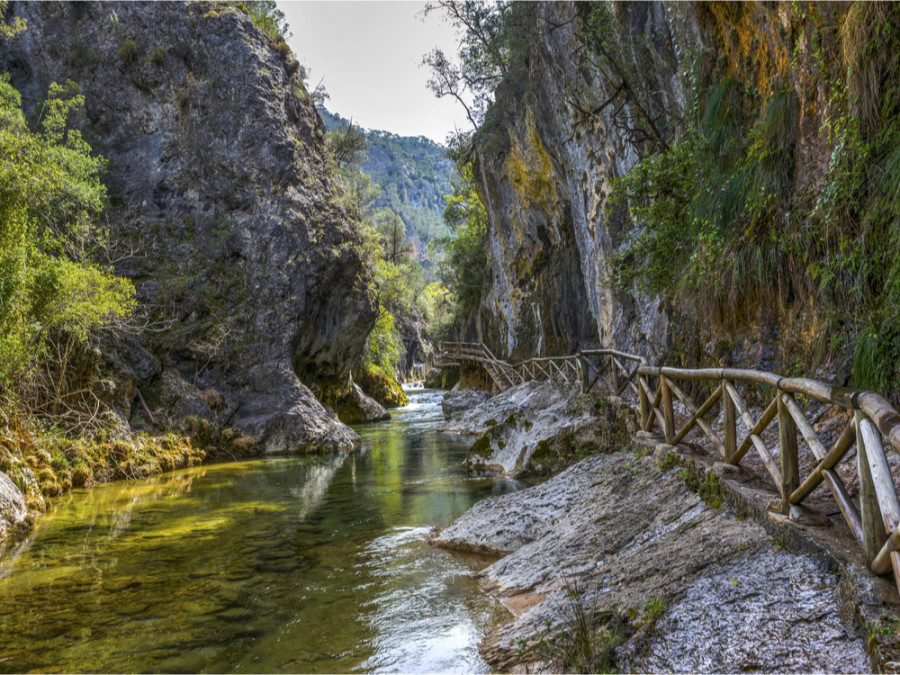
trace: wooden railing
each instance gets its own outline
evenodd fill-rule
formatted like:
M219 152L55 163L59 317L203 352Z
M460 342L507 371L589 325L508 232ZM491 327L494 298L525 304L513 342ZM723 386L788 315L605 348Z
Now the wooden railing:
M630 387L637 396L638 390L635 381L639 365L645 363L643 358L622 352L606 349L581 351L574 355L558 357L536 357L513 364L496 358L483 343L441 342L435 362L436 367L455 366L466 363L482 366L497 388L501 391L527 381L537 381L556 380L568 383L581 383L585 392L593 388L601 377L616 395L620 395ZM636 362L631 368L624 366L622 362Z
M669 444L678 444L697 426L708 438L727 464L738 465L751 449L755 450L781 496L779 510L787 516L794 505L800 505L820 484L825 483L851 531L862 547L867 563L876 574L885 574L893 570L897 584L900 589L900 505L884 447L883 438L900 454L900 416L886 400L876 393L842 388L807 378L784 378L773 373L736 369L706 369L694 370L641 366L638 370L639 398L643 430L649 430L657 423ZM851 414L851 419L830 448L825 448L796 397L803 397L841 408ZM855 504L836 468L855 444L857 451L856 467L859 481L859 508ZM696 406L676 384L676 380L704 383L715 388L702 404ZM754 388L767 404L758 418L753 417L738 387ZM812 470L801 476L798 433L815 460ZM777 447L770 448L761 436L776 419L778 427ZM722 420L720 434L704 418L717 411L721 406ZM678 422L674 413L673 396L683 404L690 416ZM745 429L743 440L739 442L738 421ZM651 386L651 378L657 379L656 387Z
M464 362L482 364L500 390L525 381L557 379L568 382L580 381L588 392L602 376L610 391L619 395L635 393L640 407L642 430L649 431L658 426L668 444L675 445L697 430L707 437L725 463L738 466L753 449L781 496L776 510L787 516L824 482L872 570L880 575L892 572L900 590L900 504L884 445L900 454L900 414L878 393L842 388L808 378L785 378L774 373L741 369L680 369L647 365L642 357L612 350L589 350L571 356L534 358L512 365L498 359L483 345L474 343L441 343L438 365L457 365ZM829 448L822 442L801 406L804 399L839 408L849 414L848 422ZM855 446L859 488L858 507L836 469ZM676 383L691 382L694 395L706 388L705 400L698 406ZM801 472L800 439L813 459L805 475ZM766 403L760 415L755 418L745 400L751 396ZM762 435L777 420L777 441L768 444ZM676 415L676 399L687 413Z

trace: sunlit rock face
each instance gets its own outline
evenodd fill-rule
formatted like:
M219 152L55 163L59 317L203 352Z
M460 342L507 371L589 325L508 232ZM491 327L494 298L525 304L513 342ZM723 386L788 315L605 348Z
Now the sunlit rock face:
M222 426L233 426L255 437L268 452L347 447L356 436L305 387L324 377L347 378L350 361L359 354L376 315L369 280L359 257L357 235L337 199L340 187L326 168L323 126L310 99L268 37L241 11L196 3L12 3L11 11L27 20L27 31L0 50L0 64L10 71L27 110L33 112L52 81L74 80L81 86L86 102L85 136L109 159L110 219L116 270L134 281L145 318L137 339L105 348L116 373L119 395L112 403L125 418L133 417L137 387L159 421L177 425L187 415L204 417Z
M667 317L658 299L617 291L609 279L611 258L620 242L621 215L607 206L613 180L635 164L646 140L637 141L619 122L620 106L610 106L591 116L582 112L597 108L612 95L594 68L578 56L584 48L575 33L574 6L567 3L543 3L534 6L532 21L541 28L542 38L530 47L527 77L523 82L506 82L497 92L498 107L488 133L493 137L479 154L478 188L491 215L488 233L490 283L482 315L495 318L483 321L482 333L492 336L509 357L568 353L590 344L619 347L654 357L665 349L668 339ZM647 42L655 63L642 74L655 92L654 104L661 123L681 113L682 101L675 40L694 36L689 9L667 8L658 3L622 3L621 18L625 29L656 38ZM676 37L671 28L676 22L686 29Z

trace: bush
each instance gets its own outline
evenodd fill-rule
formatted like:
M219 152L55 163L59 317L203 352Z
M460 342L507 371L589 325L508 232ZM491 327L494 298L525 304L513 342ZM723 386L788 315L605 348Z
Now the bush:
M156 46L152 51L149 57L149 62L155 65L160 65L164 63L166 55L166 51L164 47L160 46Z
M142 49L140 44L135 40L131 38L127 38L118 46L117 53L119 57L125 64L130 65L134 63L140 55Z
M64 334L84 343L95 329L127 318L134 304L134 286L91 259L105 240L105 233L94 221L106 203L106 191L99 178L107 163L93 154L79 132L68 125L83 112L83 99L76 84L52 85L47 99L39 106L35 131L30 130L22 112L19 94L9 83L9 74L0 73L0 183L0 322L0 392L24 387L36 364L45 356L51 341Z
M99 58L91 46L83 40L79 38L74 38L70 44L70 51L71 55L67 61L69 65L75 68L79 68L92 69L99 63Z

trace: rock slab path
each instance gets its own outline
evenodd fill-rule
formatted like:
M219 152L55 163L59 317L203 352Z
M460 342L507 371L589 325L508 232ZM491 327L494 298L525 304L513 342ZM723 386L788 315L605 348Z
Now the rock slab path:
M562 625L569 601L567 588L577 587L582 603L626 617L640 617L652 600L666 605L652 633L616 649L616 668L633 671L730 672L753 670L787 672L864 672L872 669L864 635L841 619L844 608L835 575L821 558L785 551L759 524L710 507L685 485L676 468L662 471L650 457L631 450L589 457L539 486L482 501L435 537L434 542L442 547L504 556L481 572L483 587L510 608L514 618L489 634L482 649L491 665L506 670L525 666L521 644Z

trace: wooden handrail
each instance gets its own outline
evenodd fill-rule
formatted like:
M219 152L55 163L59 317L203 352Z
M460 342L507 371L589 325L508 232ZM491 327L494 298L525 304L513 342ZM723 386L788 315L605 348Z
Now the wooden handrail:
M617 396L631 388L640 401L641 429L648 431L658 424L668 443L676 444L699 428L726 463L737 465L751 449L756 451L781 496L780 512L788 514L824 482L833 496L849 528L860 543L870 569L879 574L893 573L900 590L900 503L885 454L885 444L900 455L900 415L886 399L874 392L840 387L809 378L787 378L772 372L732 368L688 369L649 365L643 357L611 349L582 350L572 355L556 357L536 357L513 364L497 359L483 343L445 342L439 345L438 363L480 363L500 390L530 380L559 378L568 382L580 382L585 393L602 377ZM795 397L800 396L844 409L852 414L852 420L831 448L827 450ZM835 468L856 445L857 469L860 485L859 507L854 503ZM698 408L677 385L676 380L715 384L715 389ZM755 420L737 387L760 387L760 393L770 400L759 417ZM800 474L798 438L806 445L817 463L804 479ZM770 447L762 438L762 433L778 419L778 447ZM716 422L702 419L718 406L723 409L721 436L713 427ZM687 419L676 418L674 404L677 400L690 415ZM738 445L737 422L744 426L745 436ZM655 392L649 378L657 378ZM630 369L623 363L629 361L637 364Z

